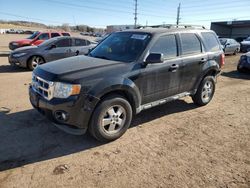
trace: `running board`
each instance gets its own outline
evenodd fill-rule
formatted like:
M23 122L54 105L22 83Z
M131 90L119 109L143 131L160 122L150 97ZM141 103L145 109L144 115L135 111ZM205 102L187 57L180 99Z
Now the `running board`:
M180 94L179 94L169 97L162 99L149 103L139 106L136 110L136 112L137 114L144 110L146 110L156 106L164 104L168 102L173 101L186 96L190 96L191 94L191 92L185 92Z

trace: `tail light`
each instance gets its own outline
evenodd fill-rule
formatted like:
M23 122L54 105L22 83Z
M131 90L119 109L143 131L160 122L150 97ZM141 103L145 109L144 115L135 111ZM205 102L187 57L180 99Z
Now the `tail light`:
M220 67L224 66L225 62L225 57L224 52L222 55L221 53L220 60Z

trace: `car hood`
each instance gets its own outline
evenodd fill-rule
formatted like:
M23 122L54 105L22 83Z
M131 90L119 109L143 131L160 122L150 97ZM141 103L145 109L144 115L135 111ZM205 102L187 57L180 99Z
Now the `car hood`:
M30 39L23 39L19 40L12 41L13 44L13 42L21 44L30 44L32 40Z
M72 82L77 81L84 79L86 80L92 78L98 79L108 77L113 77L116 75L120 75L129 71L132 69L131 63L126 63L90 57L82 55L83 56L77 56L63 59L47 63L38 67L38 68L33 71L36 75L41 77L47 80L54 81L61 81Z
M26 52L31 51L38 48L37 46L24 46L26 47L21 47L14 50L13 53L15 53Z
M250 45L250 41L242 41L241 44L244 45Z

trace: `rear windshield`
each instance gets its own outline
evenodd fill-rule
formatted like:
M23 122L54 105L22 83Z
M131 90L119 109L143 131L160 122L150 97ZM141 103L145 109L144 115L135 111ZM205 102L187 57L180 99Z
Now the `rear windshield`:
M225 45L227 40L227 39L220 38L219 40L222 45Z
M136 60L142 53L146 47L151 38L151 35L146 33L130 32L121 32L117 33L113 33L97 46L89 55L93 57L105 59L110 60L126 62L132 62Z
M220 44L219 44L217 36L212 32L202 32L201 34L204 40L205 44L206 47L208 51L213 52L220 51Z

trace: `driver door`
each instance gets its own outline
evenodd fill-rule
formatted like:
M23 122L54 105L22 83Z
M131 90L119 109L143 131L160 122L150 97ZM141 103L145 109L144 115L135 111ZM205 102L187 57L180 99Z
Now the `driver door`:
M146 104L152 102L172 96L178 93L178 90L180 82L182 70L182 62L178 55L176 37L173 33L169 35L165 35L160 37L155 43L150 50L150 53L162 53L164 56L164 63L148 64L142 71L139 80L139 85L142 96L142 104Z

